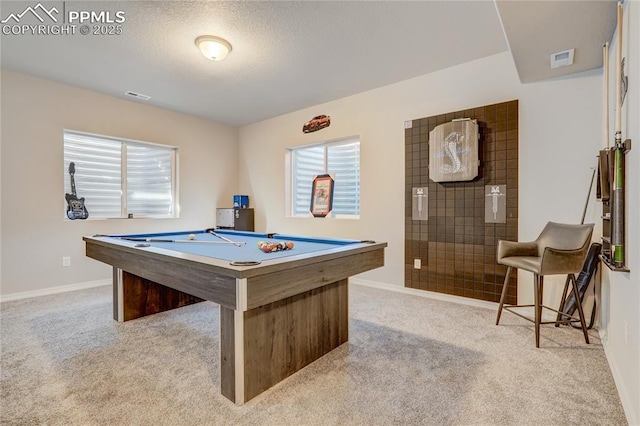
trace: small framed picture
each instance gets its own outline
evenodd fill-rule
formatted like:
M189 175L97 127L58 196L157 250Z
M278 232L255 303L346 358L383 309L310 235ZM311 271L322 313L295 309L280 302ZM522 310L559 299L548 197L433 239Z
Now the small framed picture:
M334 179L328 174L322 174L324 175L319 175L314 178L312 188L310 211L314 217L326 217L332 209L332 205L334 185Z

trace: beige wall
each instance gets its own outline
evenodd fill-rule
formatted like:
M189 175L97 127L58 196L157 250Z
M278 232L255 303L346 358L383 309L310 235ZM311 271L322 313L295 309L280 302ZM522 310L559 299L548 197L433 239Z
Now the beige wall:
M240 191L249 193L257 210L257 228L270 231L369 239L389 242L385 268L364 274L363 278L398 286L403 286L404 237L404 121L515 99L520 99L520 237L534 239L548 220L575 222L580 220L600 138L601 79L598 72L583 73L572 77L528 85L520 84L510 53L503 53L437 72L251 125L240 129ZM284 153L286 148L359 134L361 141L361 215L359 220L306 219L285 217L284 180ZM332 120L331 126L318 132L303 135L301 128L305 121L317 114L329 114ZM587 220L595 221L598 215L592 204ZM525 288L520 296L525 300L532 297L530 288ZM524 276L523 281L530 282L530 277Z
M242 128L240 132L240 190L252 195L258 214L256 225L260 230L367 239L389 242L384 268L364 274L363 278L399 286L403 286L404 203L404 121L461 109L517 98L518 81L509 55L498 55L491 58L452 68L296 112ZM285 216L284 181L284 153L287 148L359 134L361 142L361 214L359 220L290 218ZM331 126L315 133L303 134L301 130L303 123L319 113L331 115ZM510 72L493 72L494 66L498 71L506 67Z
M3 70L1 92L2 119L1 140L2 208L1 219L2 250L1 295L7 295L109 278L110 267L85 257L82 236L103 233L196 229L215 225L215 207L229 207L237 187L237 129L169 111ZM68 221L64 219L65 203L64 198L63 133L64 128L81 131L179 146L180 219L148 219ZM62 256L71 256L71 267L62 267Z
M239 190L250 195L257 212L256 225L258 230L314 235L372 239L389 242L384 268L363 274L361 278L390 286L403 287L404 239L404 121L519 98L519 240L534 240L548 220L578 223L581 218L597 153L602 144L602 71L597 70L526 85L520 83L510 54L503 53L360 94L319 105L241 128L239 158ZM286 216L284 157L286 148L345 137L359 134L361 142L361 218L357 220L291 218ZM628 277L620 277L626 284L613 291L607 303L616 303L603 308L610 314L611 327L619 334L622 319L615 318L619 313L628 320L635 334L638 329L638 278L628 283ZM634 404L637 411L638 343L637 338L626 347L616 345L612 359L620 363L611 369L634 372L632 376L617 375L619 388L630 391L623 398L628 413ZM300 129L305 121L318 114L331 115L332 126L315 133L303 134ZM545 302L550 305L558 305L563 283L562 277L554 277L546 287ZM592 195L585 222L597 223L594 240L601 236L601 208ZM527 273L520 273L519 300L523 303L532 302L532 276ZM637 193L632 196L629 215L637 219L639 213ZM630 249L636 249L630 264L632 270L640 268L636 242ZM638 148L629 159L637 163Z

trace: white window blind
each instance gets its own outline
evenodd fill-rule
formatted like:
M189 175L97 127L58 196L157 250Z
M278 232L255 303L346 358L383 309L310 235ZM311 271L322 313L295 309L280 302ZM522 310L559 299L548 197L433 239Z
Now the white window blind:
M333 215L359 215L360 197L360 143L356 138L345 141L292 149L292 215L308 216L310 209L312 187L315 176L322 174L331 174L334 179Z
M293 150L293 210L293 215L307 215L310 211L311 196L313 180L315 176L325 173L324 146L313 146L315 147L304 148Z
M84 198L90 218L121 218L129 215L151 217L176 217L176 148L148 143L120 139L65 130L64 141L65 193L71 193L70 176L68 172L70 163L75 162L75 184L78 198Z
M174 149L148 145L126 144L127 156L127 213L136 216L169 217L173 217L173 153Z
M332 174L335 180L333 204L333 210L335 214L354 215L359 215L360 197L360 157L359 142L328 146L326 151L327 153L327 173Z

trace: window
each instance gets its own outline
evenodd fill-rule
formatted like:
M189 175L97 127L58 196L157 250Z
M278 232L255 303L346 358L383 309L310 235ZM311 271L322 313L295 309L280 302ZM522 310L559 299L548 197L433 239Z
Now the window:
M177 148L168 146L64 130L64 141L65 193L71 193L69 166L72 161L75 165L74 179L78 198L84 198L90 218L108 218L139 217L168 218L177 217L177 195L176 180Z
M334 181L333 216L358 216L360 203L360 143L359 138L349 138L351 139L298 148L289 150L291 165L291 211L293 216L310 216L310 210L312 186L314 177L321 174L332 174Z

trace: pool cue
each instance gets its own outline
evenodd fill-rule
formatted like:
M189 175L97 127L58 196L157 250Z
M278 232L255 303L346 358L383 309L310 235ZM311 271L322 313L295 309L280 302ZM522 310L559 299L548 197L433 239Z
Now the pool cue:
M611 172L610 153L609 130L610 132L609 107L609 44L607 41L603 47L603 96L604 100L603 133L603 149L598 152L597 161L598 179L596 189L596 199L602 201L603 205L610 206L610 180ZM611 234L610 207L607 218L607 223L602 225L607 228L609 238Z
M240 243L232 241L229 239L220 235L213 231L215 230L211 228L208 229L206 229L206 232L211 234L219 238L220 238L228 243L235 244L233 245L239 246L245 243Z
M596 169L594 168L593 167L589 188L587 193L587 197L586 199L580 224L584 224L585 219L586 217L587 209L589 204L589 200L592 190L595 177L596 173Z
M239 246L247 243L243 242L216 241L189 240L178 240L164 239L142 238L132 238L120 237L121 240L124 240L136 242L153 242L176 243L189 243L212 244L233 244Z
M604 121L603 132L604 148L609 148L609 80L609 42L605 42L603 49L603 63L604 97Z
M624 146L622 142L621 123L622 111L622 80L623 76L622 61L622 49L623 11L622 4L618 2L617 9L617 34L616 47L617 51L616 60L617 67L616 80L616 99L614 139L613 154L612 199L611 230L611 260L613 265L620 268L624 267L624 196Z

